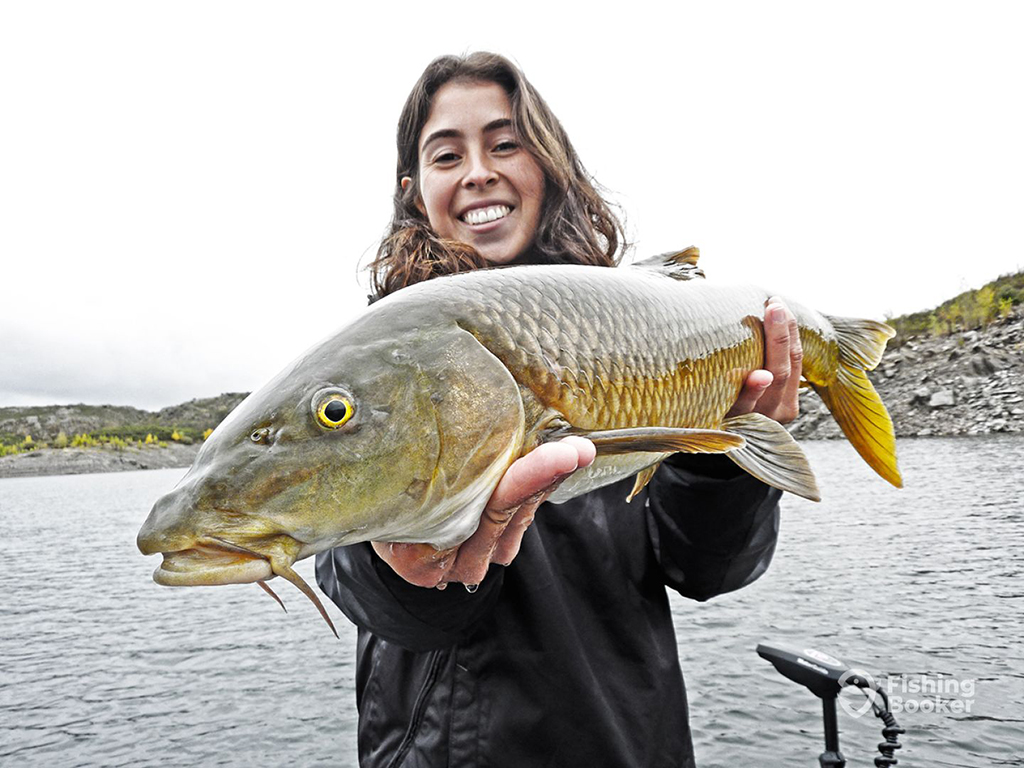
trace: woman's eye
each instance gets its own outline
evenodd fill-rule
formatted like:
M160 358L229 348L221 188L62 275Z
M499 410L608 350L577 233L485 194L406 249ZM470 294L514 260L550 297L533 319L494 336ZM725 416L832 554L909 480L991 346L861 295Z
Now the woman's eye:
M506 152L515 150L519 148L519 144L512 140L504 140L497 144L494 149L499 152Z
M438 164L450 164L457 161L459 157L455 152L444 152L434 157L433 163Z

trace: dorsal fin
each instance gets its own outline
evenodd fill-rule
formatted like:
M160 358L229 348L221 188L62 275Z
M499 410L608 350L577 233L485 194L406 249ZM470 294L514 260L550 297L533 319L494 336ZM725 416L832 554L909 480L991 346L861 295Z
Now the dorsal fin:
M678 280L688 280L698 277L704 278L704 272L697 264L699 257L699 249L695 246L691 246L683 250L664 253L635 262L633 266L657 271Z

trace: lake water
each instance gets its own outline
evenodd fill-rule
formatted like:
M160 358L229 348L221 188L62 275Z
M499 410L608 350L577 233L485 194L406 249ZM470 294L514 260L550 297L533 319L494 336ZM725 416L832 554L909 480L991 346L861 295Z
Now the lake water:
M815 765L822 746L820 703L805 689L783 678L753 650L764 639L812 645L874 673L915 711L896 715L908 732L901 739L900 766L1024 766L1024 438L905 439L899 443L906 488L898 492L876 478L845 442L805 443L826 499L820 505L786 497L779 548L769 573L745 590L701 604L680 599L673 602L699 765ZM343 638L335 640L309 602L286 584L277 588L291 611L286 615L254 585L196 589L163 589L150 580L158 558L144 558L135 550L134 538L154 499L175 484L183 470L0 480L0 765L205 765L355 765L354 630L332 605L328 608ZM857 719L840 710L841 746L851 766L872 764L881 723L869 714ZM312 560L297 568L312 585ZM849 691L842 698L857 707L862 699Z

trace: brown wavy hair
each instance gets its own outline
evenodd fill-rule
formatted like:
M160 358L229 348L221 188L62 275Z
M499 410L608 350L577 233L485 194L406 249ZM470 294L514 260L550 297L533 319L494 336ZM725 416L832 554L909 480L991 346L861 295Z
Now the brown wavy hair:
M397 134L398 156L393 218L370 266L372 290L381 297L408 285L442 275L491 266L470 245L436 235L419 206L419 137L430 113L434 94L449 82L493 82L503 87L510 99L513 131L524 148L532 154L545 174L545 193L537 234L530 248L513 263L567 263L615 266L626 248L623 227L583 166L561 124L533 86L514 63L495 53L476 52L463 56L442 56L429 64L409 94L399 120ZM401 181L406 176L413 180L403 191Z

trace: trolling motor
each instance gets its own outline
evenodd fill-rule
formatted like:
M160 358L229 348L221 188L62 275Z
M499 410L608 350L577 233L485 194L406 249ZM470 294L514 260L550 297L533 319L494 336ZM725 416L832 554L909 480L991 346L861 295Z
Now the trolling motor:
M905 732L897 723L889 708L888 696L866 672L852 668L833 656L814 649L789 645L760 643L757 648L758 655L771 662L782 675L806 687L822 700L824 723L825 750L819 757L820 768L845 768L846 762L839 749L836 702L842 688L848 686L860 688L870 700L873 711L884 723L882 731L885 741L877 744L881 756L874 759L874 764L879 768L896 765L895 750L901 747L896 737Z

